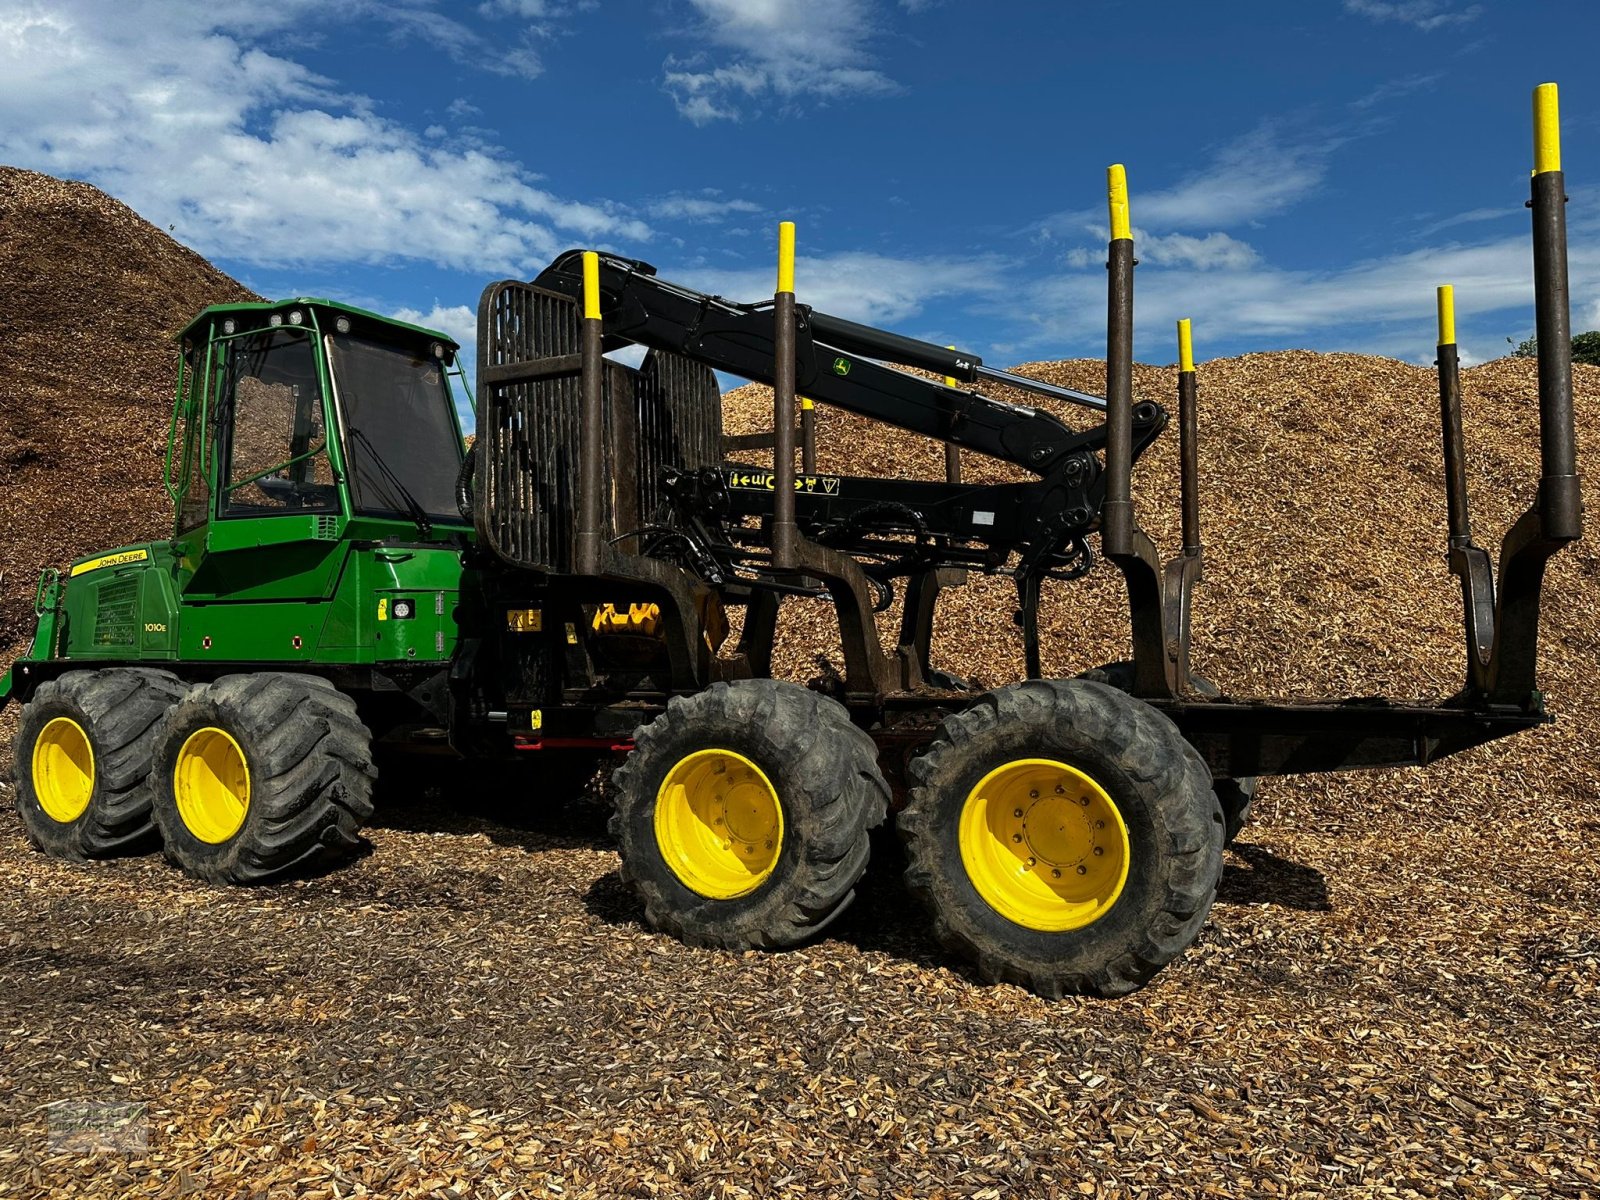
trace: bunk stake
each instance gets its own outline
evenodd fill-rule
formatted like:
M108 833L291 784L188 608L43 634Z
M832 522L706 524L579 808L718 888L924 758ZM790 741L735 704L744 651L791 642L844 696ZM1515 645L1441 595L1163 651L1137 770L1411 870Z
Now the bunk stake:
M1180 368L1178 380L1182 525L1182 552L1185 557L1198 558L1203 553L1199 535L1197 389L1192 343L1192 328L1189 318L1177 322L1180 353Z
M1132 406L1133 252L1125 170L1120 164L1107 168L1112 233L1108 261L1109 274L1106 379L1107 433L1105 455L1106 486L1102 517L1102 546L1107 557L1130 554L1134 524L1131 496Z
M1465 471L1458 349L1456 342L1453 287L1444 284L1437 291L1439 334L1437 363L1445 468L1449 569L1461 579L1467 655L1467 686L1481 690L1487 682L1486 672L1493 649L1495 624L1493 571L1487 552L1473 544L1470 528Z
M1571 383L1571 357L1564 177L1561 168L1556 85L1544 83L1534 92L1535 164L1531 193L1539 375L1541 475L1538 500L1506 534L1501 551L1493 655L1487 674L1487 700L1533 712L1542 710L1542 698L1536 690L1537 642L1542 581L1547 560L1582 533L1582 508L1576 462Z
M1105 489L1101 515L1102 553L1122 572L1128 589L1134 669L1134 694L1143 697L1175 696L1182 685L1177 665L1184 652L1178 629L1169 628L1162 568L1154 545L1136 522L1131 494L1133 396L1132 392L1133 270L1135 265L1125 171L1120 164L1107 169L1111 240L1108 250L1108 319L1107 323Z
M1163 649L1166 687L1174 694L1181 694L1189 688L1192 596L1194 585L1203 578L1202 547L1199 534L1197 381L1193 360L1191 322L1187 318L1178 322L1179 347L1180 475L1182 541L1180 552L1166 563L1161 580Z
M575 542L575 565L579 574L599 574L603 547L604 429L604 389L598 255L594 252L584 252L582 260L583 280L583 314L580 323L580 354L581 366L580 403L582 416L579 434L579 508Z
M795 444L796 342L794 275L795 225L784 221L779 228L779 260L774 312L774 497L772 533L773 565L781 569L792 569L796 564Z

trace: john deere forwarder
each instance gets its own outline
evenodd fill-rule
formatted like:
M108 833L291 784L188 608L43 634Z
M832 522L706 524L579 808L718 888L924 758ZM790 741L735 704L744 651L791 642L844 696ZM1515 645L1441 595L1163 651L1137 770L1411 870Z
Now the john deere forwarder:
M31 840L57 856L103 856L162 844L170 860L206 880L251 884L353 849L372 806L374 740L487 760L601 751L620 755L613 832L651 924L699 944L778 947L812 936L845 909L868 862L868 832L893 810L909 856L908 880L948 945L974 960L980 973L1042 992L1133 990L1195 939L1258 775L1426 763L1548 720L1533 676L1543 564L1582 531L1571 402L1564 217L1554 85L1537 90L1532 190L1543 468L1538 500L1504 539L1498 579L1468 533L1456 349L1449 289L1441 289L1439 359L1452 570L1462 578L1467 685L1440 705L1379 700L1294 704L1227 700L1188 671L1189 595L1200 574L1193 355L1182 323L1179 391L1184 547L1166 564L1134 519L1130 466L1168 423L1167 411L1131 397L1133 245L1121 167L1111 173L1107 382L1104 400L989 369L977 358L824 315L794 301L792 226L783 226L775 300L741 305L663 282L647 264L593 252L563 254L534 281L492 284L479 307L478 442L465 459L449 383L457 345L436 333L321 300L208 308L184 330L166 473L177 514L172 538L96 555L40 578L37 639L0 687L26 704L16 746L16 804ZM1041 679L1036 619L1041 581L1085 574L1094 540L1128 583L1132 660L1070 679ZM1015 579L1025 679L981 694L937 669L932 645L937 597L972 571ZM824 475L815 471L813 400L946 443L944 482ZM775 634L788 596L827 596L840 618L842 676L809 689L769 677ZM714 370L774 385L772 433L726 438ZM973 387L988 380L1104 412L1104 422L1079 432L1047 412L988 399ZM957 447L1024 467L1033 481L990 486L962 483ZM900 594L898 644L885 650L874 620ZM628 345L646 348L637 370L603 356Z

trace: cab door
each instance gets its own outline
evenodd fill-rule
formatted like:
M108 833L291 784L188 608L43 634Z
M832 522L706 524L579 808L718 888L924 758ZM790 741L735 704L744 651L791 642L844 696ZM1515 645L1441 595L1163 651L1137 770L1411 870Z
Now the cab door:
M332 596L348 549L342 539L349 509L330 456L323 370L313 329L280 325L232 336L213 343L212 416L205 475L212 481L209 521L186 539L185 565L191 569L181 584L187 612L180 637L184 653L227 659L306 657L313 651L327 600Z

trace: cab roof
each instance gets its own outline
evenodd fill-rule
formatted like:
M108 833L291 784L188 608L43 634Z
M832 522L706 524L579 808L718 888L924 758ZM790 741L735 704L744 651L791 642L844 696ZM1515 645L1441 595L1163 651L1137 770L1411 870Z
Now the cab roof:
M382 324L390 329L414 333L446 345L453 354L461 347L456 340L441 331L403 321L352 305L317 297L292 297L273 302L258 302L212 305L207 307L183 327L176 336L180 339L204 335L206 326L214 319L234 315L244 326L267 325L274 312L287 318L289 311L297 308L318 310L334 316L345 315ZM318 324L332 327L332 320L322 321L319 316ZM259 323L251 318L260 318Z

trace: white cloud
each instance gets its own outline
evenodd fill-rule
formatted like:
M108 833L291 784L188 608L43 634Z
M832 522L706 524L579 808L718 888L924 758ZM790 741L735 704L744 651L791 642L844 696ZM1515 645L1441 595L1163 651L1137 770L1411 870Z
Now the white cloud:
M700 18L691 35L732 54L729 60L716 63L709 52L666 60L662 85L675 102L681 115L696 124L739 118L746 104L772 98L788 103L803 97L830 99L848 95L881 94L897 90L897 85L874 67L862 49L876 33L869 0L689 0Z
M478 6L478 12L485 17L515 17L527 20L541 20L553 15L553 5L546 0L487 0Z
M23 4L0 2L0 158L14 164L95 182L204 253L251 263L376 262L411 259L480 272L525 272L571 240L646 239L649 226L613 205L568 200L536 186L520 166L485 148L436 143L373 113L362 96L339 96L332 83L292 60L262 51L250 40L313 16L325 26L329 10L308 0L285 0L267 10L230 0L178 0L147 8L78 0Z
M534 46L535 39L543 31L537 27L526 28L515 40L486 39L470 27L435 9L435 0L354 0L349 12L378 19L387 25L398 40L414 37L461 65L501 75L532 79L543 73L543 65Z
M1395 22L1407 24L1426 32L1451 25L1468 23L1481 14L1482 5L1474 4L1461 8L1445 0L1343 0L1346 11L1382 22Z
M1198 270L1238 269L1252 265L1260 259L1254 247L1223 232L1213 232L1201 237L1186 234L1152 235L1136 228L1133 232L1141 262L1154 266L1188 267ZM1080 268L1104 263L1106 256L1105 247L1076 247L1067 253L1066 260L1069 266Z
M762 206L750 201L741 199L724 199L719 189L705 189L698 193L675 193L646 202L643 206L644 213L655 220L700 223L714 222L736 214L749 214L763 211Z
M1130 172L1131 211L1137 223L1160 229L1215 229L1233 227L1279 213L1319 189L1326 175L1328 157L1344 140L1332 134L1305 141L1289 141L1275 122L1268 122L1217 149L1208 165L1167 187L1141 192L1137 172ZM1059 213L1045 219L1039 226L1047 235L1075 234L1086 229L1103 229L1106 218L1104 206Z
M1388 81L1379 85L1350 103L1349 107L1358 110L1366 110L1421 90L1431 88L1443 76L1441 72L1404 77Z
M1418 231L1418 237L1429 237L1446 229L1461 225L1491 221L1522 215L1514 210L1502 208L1478 208L1434 220Z

